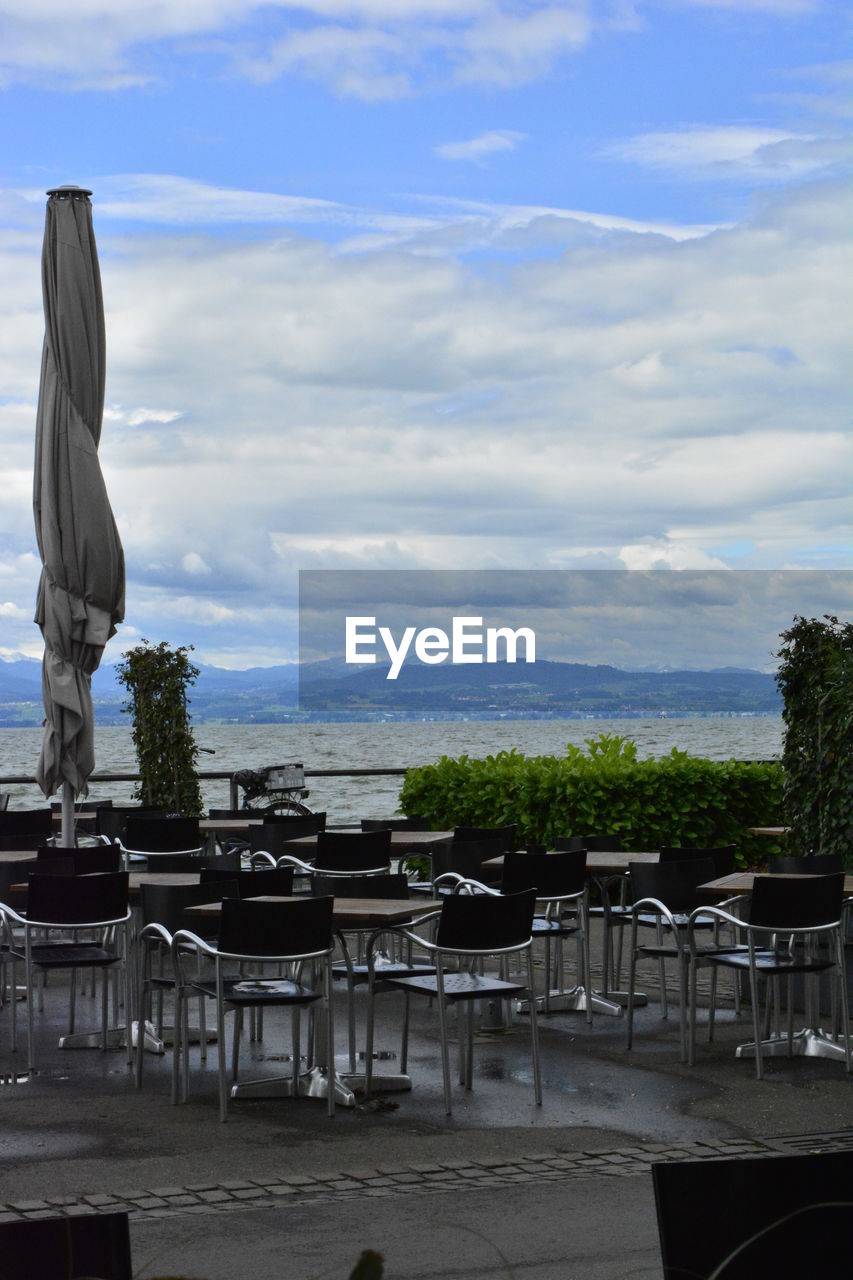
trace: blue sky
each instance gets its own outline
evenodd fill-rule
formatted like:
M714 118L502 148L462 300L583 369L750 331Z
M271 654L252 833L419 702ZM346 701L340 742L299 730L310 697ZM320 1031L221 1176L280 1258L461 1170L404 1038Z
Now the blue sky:
M0 270L0 440L5 462L0 534L0 655L42 652L32 615L39 568L31 519L32 445L42 333L40 260L45 188L68 181L92 188L107 319L107 405L100 455L128 561L127 619L108 656L141 637L195 645L201 661L239 666L295 660L297 569L836 568L850 567L851 104L850 5L832 0L307 0L300 5L232 0L0 0Z

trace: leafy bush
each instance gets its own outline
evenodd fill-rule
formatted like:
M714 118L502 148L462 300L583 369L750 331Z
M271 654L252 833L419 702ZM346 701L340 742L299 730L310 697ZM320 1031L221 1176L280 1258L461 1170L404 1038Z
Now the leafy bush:
M200 815L203 808L197 769L198 750L189 720L187 690L197 679L200 670L190 662L186 646L173 650L164 642L153 648L144 638L140 645L126 652L117 667L118 678L128 691L129 701L122 709L133 716L133 738L141 778L135 790L135 798L147 805L188 816Z
M740 865L752 865L781 850L777 842L748 835L747 826L781 825L783 777L781 764L774 762L709 761L675 749L661 759L638 760L636 744L615 734L586 740L587 751L570 744L565 757L527 757L513 749L480 759L442 757L434 764L407 771L399 803L406 815L432 815L437 827L517 824L519 844L542 841L552 847L557 836L603 832L618 836L628 848L653 850L664 844L706 845L737 844Z
M784 699L783 717L785 725L783 764L785 771L784 807L791 829L791 849L798 854L839 853L849 861L853 840L853 775L850 764L853 753L853 625L840 623L835 616L826 616L823 621L796 617L790 630L782 633L781 663L776 679Z

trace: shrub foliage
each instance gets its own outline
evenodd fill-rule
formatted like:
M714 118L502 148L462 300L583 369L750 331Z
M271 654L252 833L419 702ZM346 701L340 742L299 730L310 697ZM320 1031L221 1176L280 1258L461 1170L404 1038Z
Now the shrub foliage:
M655 849L664 844L737 844L740 865L751 865L780 850L778 843L749 835L747 827L782 824L782 765L776 762L711 761L674 749L664 758L639 760L635 743L615 734L586 740L586 751L570 744L565 757L527 757L513 749L480 759L442 757L434 764L407 771L399 802L406 815L432 815L437 827L518 824L518 843L543 842L552 847L557 835L603 833L617 835L629 849Z
M144 638L140 645L126 652L117 667L118 678L128 691L129 701L122 708L133 716L133 735L140 775L134 794L143 804L187 816L202 814L202 800L197 770L198 750L190 724L187 691L199 676L199 669L191 663L186 646L173 650L165 642L153 647Z
M783 759L785 774L784 801L786 817L791 826L791 850L798 853L840 853L849 861L853 840L853 625L840 623L835 616L827 616L821 621L797 616L790 630L782 633L781 663L776 678L783 696L785 732Z

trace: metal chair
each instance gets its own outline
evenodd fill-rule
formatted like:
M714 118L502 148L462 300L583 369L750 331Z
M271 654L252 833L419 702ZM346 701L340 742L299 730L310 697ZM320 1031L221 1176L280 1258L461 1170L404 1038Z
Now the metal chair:
M127 864L132 860L155 859L164 854L202 855L204 849L197 818L151 817L127 816L124 837L119 839Z
M321 872L331 876L370 875L387 874L390 870L392 832L387 829L369 832L321 832L317 834L316 853L310 862L295 855L285 854L277 860L276 866L293 866L297 875L309 875L314 872Z
M793 976L802 973L806 983L806 1022L814 1016L817 1002L809 981L823 973L832 974L840 987L842 1033L848 1030L849 1012L842 927L844 873L821 876L757 875L746 920L740 920L723 907L702 907L701 916L732 923L745 936L747 943L736 951L709 957L710 963L748 973L753 1016L754 1048L757 1079L763 1077L763 1055L794 1052L793 1009ZM777 1024L773 1035L762 1041L758 978L772 981L778 1015L780 978L787 979L787 1030L781 1035ZM839 1057L843 1057L848 1075L852 1069L850 1037L845 1033L837 1043ZM695 1038L695 994L691 972L690 1058L693 1062ZM691 955L696 948L694 917L690 917L689 940ZM814 1035L811 1025L806 1032L797 1033L802 1037ZM713 990L710 1017L714 1018Z
M183 1098L186 1094L188 1079L183 1033L183 1007L191 994L199 993L217 1001L220 1121L226 1121L229 1097L226 1066L225 1011L235 1013L231 1076L237 1082L243 1009L249 1008L288 1007L293 1011L292 1092L298 1093L300 1058L299 1010L323 1001L326 1011L328 1115L335 1114L335 1082L331 962L333 946L332 924L333 898L310 898L281 902L228 898L223 899L218 940L213 946L193 931L179 930L173 936L172 951L177 979L176 995L181 1014L176 1020L175 1054L183 1054ZM215 975L210 979L187 973L187 953L212 959ZM270 964L291 966L293 977L268 977L262 972L246 973L246 967Z
M626 1032L626 1048L631 1050L633 1039L634 986L637 959L656 959L659 965L662 1018L667 1018L665 960L676 960L679 988L679 1020L681 1061L687 1061L688 973L692 981L692 996L695 1000L695 971L700 965L707 964L725 951L737 950L736 943L726 947L718 943L715 920L701 911L698 886L714 877L714 864L710 858L677 862L673 861L655 864L633 862L629 864L634 900L631 910L631 925ZM687 930L714 930L714 943L699 945L691 944ZM640 944L638 940L638 927L654 928L655 942ZM712 977L712 1003L714 997Z
M17 961L24 961L26 972L27 1008L28 1071L35 1071L34 1017L35 1013L35 979L54 970L86 968L100 969L103 974L102 1021L102 1049L108 1048L108 973L115 968L125 980L125 1003L129 1004L130 993L127 978L127 962L131 914L128 908L128 874L124 871L110 874L80 875L33 874L29 876L26 918L2 903L0 909L14 988ZM12 1049L16 1047L16 1001L12 1000ZM70 939L58 940L43 936L45 931L71 935ZM93 938L79 939L80 931L94 934ZM74 1004L72 999L70 1032L73 1033ZM131 1059L130 1039L128 1035L128 1063Z
M474 1002L492 999L513 1000L527 994L530 998L530 1022L535 1101L541 1106L541 1087L538 1032L532 953L532 929L537 891L532 890L507 896L486 894L454 894L444 899L440 913L435 913L438 925L434 942L403 926L390 930L426 951L435 963L435 975L382 976L382 981L410 996L417 993L438 1001L445 1108L447 1115L452 1113L447 1016L448 1003L467 1010L465 1037L460 1033L460 1082L468 1089L472 1088L474 1011ZM524 954L527 962L527 982L517 983L480 972L482 961L491 955L503 959L515 953ZM374 1029L375 945L376 933L368 943L369 984L365 1087L369 1097L371 1091ZM449 959L460 965L458 972L447 972L446 963ZM432 920L434 915L424 917L420 924Z
M151 1035L159 1051L163 1049L163 1011L165 994L174 994L177 981L171 962L172 937L178 930L190 928L203 935L205 931L194 917L187 914L189 908L209 902L218 901L229 895L237 896L238 890L236 880L217 879L195 885L143 884L140 891L139 927L136 939L136 998L134 1003L137 1014L135 1077L136 1087L141 1088L149 1013L151 1016ZM204 1012L204 997L199 997L201 1057L205 1060L207 1039ZM178 1102L178 1055L173 1052L172 1075L172 1102ZM156 1016L150 999L155 994L157 998Z

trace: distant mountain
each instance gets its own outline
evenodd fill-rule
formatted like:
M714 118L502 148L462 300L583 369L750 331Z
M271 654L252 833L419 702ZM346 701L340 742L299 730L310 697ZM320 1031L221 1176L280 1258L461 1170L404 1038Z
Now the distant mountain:
M532 665L428 665L407 662L394 683L386 679L388 666L345 667L340 662L279 666L236 671L201 665L198 681L190 692L191 714L196 722L277 723L287 721L365 721L387 719L605 718L699 715L776 715L782 711L781 697L771 674L733 668L705 671L629 671L609 666L540 661ZM22 659L0 662L0 726L11 727L42 723L41 662ZM113 666L103 666L93 676L93 695L100 724L128 722L121 708L125 698Z

